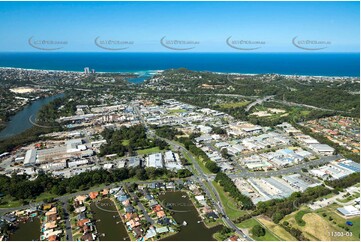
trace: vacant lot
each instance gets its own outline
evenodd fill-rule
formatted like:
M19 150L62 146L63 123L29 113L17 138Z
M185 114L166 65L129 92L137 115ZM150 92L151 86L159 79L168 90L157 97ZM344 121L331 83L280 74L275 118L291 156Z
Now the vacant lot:
M255 218L251 218L251 219L246 220L236 225L239 227L248 231L249 234L249 232L255 225L259 225L265 228L266 232L264 236L258 237L250 235L254 240L261 241L279 241L270 231L267 227L261 225Z
M345 226L343 227L348 227L350 232L352 232L352 238L357 241L360 237L360 216L353 217L351 218L347 218L347 219L343 217L338 213L336 209L341 206L334 204L318 210L315 212L327 220L331 216L336 223L336 225ZM346 221L351 221L353 224L353 226L348 226L346 225ZM322 216L326 213L326 217Z
M337 215L334 211L335 207L330 210L326 209L322 209L316 212L310 212L304 209L299 210L291 214L286 216L280 223L287 221L291 226L300 230L303 232L304 236L310 240L318 240L339 241L343 241L358 240L359 235L359 231L357 232L359 225L359 220L355 220L354 226L350 227L353 236L346 236L347 231L338 225L345 225L346 220ZM344 236L335 236L335 232L340 232L344 234ZM296 221L296 217L301 218L303 222Z
M241 102L237 102L227 103L223 103L219 105L222 108L232 108L243 107L249 104L251 102L247 101L243 101Z
M267 229L271 231L280 238L284 241L297 241L297 239L295 238L283 228L279 225L274 223L271 219L261 216L263 217L259 217L258 219Z

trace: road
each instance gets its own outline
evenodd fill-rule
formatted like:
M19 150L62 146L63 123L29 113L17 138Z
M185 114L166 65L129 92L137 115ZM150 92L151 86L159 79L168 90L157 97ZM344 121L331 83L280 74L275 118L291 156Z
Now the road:
M345 111L329 109L325 108L322 108L310 105L305 104L301 104L287 101L281 100L271 100L274 102L282 104L288 106L293 106L304 107L317 110L326 111L336 112L343 113L350 113L346 111Z
M130 192L128 188L126 186L127 191L133 199L133 201L137 200L138 201L137 204L138 206L141 210L146 220L152 225L154 224L154 220L149 217L151 216L149 216L147 211L143 205L139 200L137 196L133 193L135 192Z
M207 175L206 176L196 160L193 156L193 154L186 149L184 147L173 141L157 136L154 131L149 129L142 115L137 107L133 106L134 110L138 115L141 121L148 130L149 135L165 141L171 146L185 154L190 158L193 166L196 170L198 174L197 178L202 180L208 183L209 188L211 188L211 192L206 185L202 187L206 193L210 198L215 197L216 201L214 205L218 213L222 215L222 219L227 226L234 229L237 234L248 240L253 240L244 233L228 218L222 205L220 197L217 191L214 187L211 181ZM200 184L204 184L201 181ZM212 192L214 196L211 195Z
M210 198L215 197L217 202L214 205L219 214L222 214L222 220L231 228L235 230L235 232L248 240L253 240L250 238L245 234L228 218L222 205L220 197L217 191L214 187L211 181L208 176L204 174L201 168L198 163L190 152L182 146L181 146L174 142L160 137L157 137L164 140L171 145L182 151L184 153L190 158L192 163L194 167L197 171L199 175L197 177L208 183L208 186L203 186L203 188L206 193ZM208 188L212 188L210 192ZM215 196L211 196L211 193L215 194L213 195ZM202 182L199 183L202 184Z
M68 200L66 200L66 201L62 203L63 212L64 216L65 223L66 225L66 230L65 228L66 234L66 240L69 241L73 241L72 231L71 227L71 223L69 215L69 212L67 210L68 204Z
M246 113L247 112L253 107L264 102L265 101L267 101L273 99L274 96L265 96L267 97L260 98L253 102L248 105L247 106L245 109Z
M68 194L54 198L54 200L61 201L59 202L65 203L69 201L69 199L70 199L79 195L86 195L93 191L97 190L106 189L104 188L109 189L117 187L119 187L121 183L122 185L127 184L132 182L119 182L117 183L116 183L104 186L94 187L83 191L79 191L74 193ZM6 208L0 208L0 216L3 216L2 215L16 210L20 210L32 208L39 206L43 204L43 202L40 202L36 203L30 203L27 205L20 206L16 207ZM137 184L147 184L155 182L165 182L162 180L153 180L151 181L137 181ZM180 180L185 180L183 179L178 179ZM177 179L173 179L176 180L178 180Z

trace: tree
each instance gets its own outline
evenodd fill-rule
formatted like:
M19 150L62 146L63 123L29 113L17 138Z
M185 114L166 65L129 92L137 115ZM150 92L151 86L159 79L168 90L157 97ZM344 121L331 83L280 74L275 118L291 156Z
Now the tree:
M261 237L265 235L266 231L265 230L262 226L258 225L255 225L251 230L252 234L257 237Z
M177 171L178 178L185 178L190 176L193 174L187 169L181 169Z
M141 168L137 170L136 173L136 178L140 180L144 180L148 179L148 177L145 169L143 168Z
M221 150L221 154L223 158L227 159L229 155L228 156L228 152L226 148L224 148Z
M72 204L68 204L67 206L67 210L70 212L74 212L75 209L73 205Z
M206 162L205 167L210 171L213 173L218 173L220 171L220 167L214 162L209 160L209 161Z

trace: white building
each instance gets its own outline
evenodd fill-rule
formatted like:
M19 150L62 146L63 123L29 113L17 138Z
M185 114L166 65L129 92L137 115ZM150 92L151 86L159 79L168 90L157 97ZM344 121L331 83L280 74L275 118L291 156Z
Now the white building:
M30 149L32 150L28 150L26 153L24 161L24 166L30 166L35 164L36 162L36 155L37 151L34 149Z
M147 157L146 166L148 167L163 168L163 158L161 153L155 153L157 154L152 154Z
M324 144L310 144L310 148L316 152L322 155L329 156L333 155L334 151L336 150L328 145Z
M350 206L346 206L339 208L337 208L338 212L339 212L343 215L347 217L355 216L360 215L360 209L359 204L357 209L355 206L349 205Z
M82 160L77 160L68 162L68 167L71 168L84 165L88 164L88 160L86 159L80 159Z
M165 157L164 159L165 163L165 167L170 170L178 170L183 168L182 164L181 166L179 155L176 153L171 152L173 151L168 151L165 153Z

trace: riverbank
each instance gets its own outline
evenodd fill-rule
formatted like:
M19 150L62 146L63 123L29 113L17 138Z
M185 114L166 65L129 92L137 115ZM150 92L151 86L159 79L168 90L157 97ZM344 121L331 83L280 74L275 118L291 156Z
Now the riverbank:
M59 93L55 95L42 98L40 98L22 107L22 109L15 114L16 115L11 116L9 121L5 124L5 128L0 131L0 140L4 140L15 136L20 134L34 126L30 120L31 118L36 116L43 106L58 98L64 97L64 93Z

